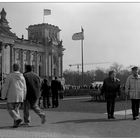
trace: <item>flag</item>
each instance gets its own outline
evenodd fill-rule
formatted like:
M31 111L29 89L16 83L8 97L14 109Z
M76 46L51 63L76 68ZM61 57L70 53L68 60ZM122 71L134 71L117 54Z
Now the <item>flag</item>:
M51 15L51 10L48 9L44 9L44 15Z
M72 40L84 40L84 31L82 27L81 28L81 32L78 33L74 33L72 37Z
M72 37L72 40L84 40L84 36L83 32L78 32L80 33L74 33Z

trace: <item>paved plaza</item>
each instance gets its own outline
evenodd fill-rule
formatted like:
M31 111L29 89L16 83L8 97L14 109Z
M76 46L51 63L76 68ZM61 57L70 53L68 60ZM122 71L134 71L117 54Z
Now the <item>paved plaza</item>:
M46 124L42 125L41 126L40 119L32 110L31 112L32 122L30 127L24 127L22 126L18 128L13 128L11 127L13 123L7 111L4 106L6 104L2 103L1 102L0 117L0 137L3 138L34 138L43 138L47 137L52 138L85 138L83 137L90 138L122 138L126 137L127 138L140 137L140 132L139 134L140 126L140 120L133 121L132 119L130 107L130 102L127 103L127 116L125 120L125 113L123 109L123 103L125 102L117 102L116 105L115 120L108 120L107 118L106 111L106 107L104 102L100 103L101 102L90 102L90 99L86 97L86 98L81 97L83 98L79 99L71 98L70 99L66 98L66 99L60 101L60 105L59 108L55 109L50 108L50 109L45 110L47 118L47 120ZM21 109L21 113L22 115L22 111Z

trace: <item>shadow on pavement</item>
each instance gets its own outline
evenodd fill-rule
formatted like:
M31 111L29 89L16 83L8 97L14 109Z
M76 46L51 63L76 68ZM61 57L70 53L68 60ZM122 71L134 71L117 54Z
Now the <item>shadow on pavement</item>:
M11 126L1 126L0 129L10 129L14 127Z
M97 119L87 119L73 120L69 120L52 123L55 124L68 123L83 123L94 122L92 123L97 122L114 122L125 121L132 120L132 118L123 119L119 119L109 120L105 118L101 118Z
M84 102L87 103L85 102L90 103L107 103L105 101L93 100L90 99L90 100L79 101L82 103Z
M0 129L11 129L9 130L13 129L13 130L21 128L28 128L39 127L41 125L35 125L33 126L20 126L17 128L13 128L13 126L1 126Z

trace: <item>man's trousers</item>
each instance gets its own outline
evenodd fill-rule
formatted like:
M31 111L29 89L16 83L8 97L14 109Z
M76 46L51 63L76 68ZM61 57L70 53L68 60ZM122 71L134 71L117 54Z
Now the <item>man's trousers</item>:
M31 121L31 119L29 113L30 107L32 108L30 109L34 109L33 110L40 118L46 114L40 109L40 108L38 104L38 100L37 100L33 102L31 102L27 100L25 100L24 103L24 107L23 111L24 117L24 122L26 123L30 123Z
M108 117L114 117L114 113L115 103L115 98L110 98L105 100L107 100L107 109Z
M131 99L132 107L132 113L134 119L136 116L139 116L139 103L140 99Z
M21 103L17 102L19 103L7 103L7 109L10 115L14 120L15 121L21 119L19 109L21 105Z

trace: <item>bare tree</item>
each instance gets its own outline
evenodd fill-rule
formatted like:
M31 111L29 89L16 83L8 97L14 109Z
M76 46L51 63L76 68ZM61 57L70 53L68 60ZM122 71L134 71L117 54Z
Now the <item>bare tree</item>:
M117 72L115 73L120 73L123 67L123 65L119 64L115 62L115 64L114 62L110 68L110 70L115 70Z

